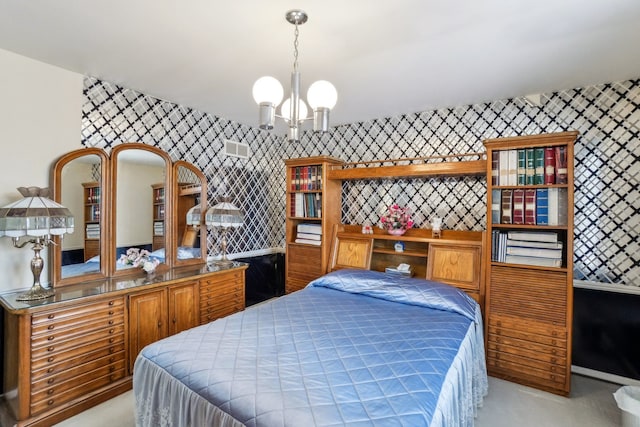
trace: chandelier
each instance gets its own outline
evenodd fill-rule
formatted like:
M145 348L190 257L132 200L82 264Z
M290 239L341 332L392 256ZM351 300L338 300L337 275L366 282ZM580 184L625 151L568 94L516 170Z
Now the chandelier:
M310 119L307 115L308 111L307 106L300 96L300 74L298 70L298 39L299 33L298 26L304 24L308 18L307 14L301 10L289 10L285 16L287 21L295 26L294 55L293 70L291 74L291 96L280 105L280 115L276 114L276 109L282 100L284 95L283 87L278 80L270 76L261 77L253 84L253 98L259 106L259 127L263 129L273 129L276 116L282 118L289 125L288 141L293 142L299 141L299 130L303 121ZM323 80L318 80L310 86L307 93L307 100L313 111L314 131L328 132L329 127L329 115L331 110L337 102L337 92L335 88L330 82Z

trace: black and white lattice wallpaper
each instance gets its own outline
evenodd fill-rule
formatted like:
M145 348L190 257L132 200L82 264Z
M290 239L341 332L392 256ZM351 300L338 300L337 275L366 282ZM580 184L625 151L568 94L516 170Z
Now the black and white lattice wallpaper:
M169 153L174 160L181 159L194 163L203 170L209 181L211 202L228 193L246 212L246 226L230 236L229 252L243 252L284 246L285 180L283 159L323 154L338 157L349 162L484 151L482 139L570 130L581 132L575 150L575 279L640 286L640 191L638 185L640 172L640 79L543 94L538 105L533 105L522 98L408 114L335 127L330 134L304 133L300 144L289 144L284 137L161 100L93 78L85 78L82 144L108 149L122 142L137 141L157 146ZM394 201L412 207L418 227L426 227L433 215L444 217L446 228L484 230L486 186L482 177L355 181L343 184L342 220L347 223L377 223L380 211ZM222 151L225 138L250 144L251 156L246 160L225 156ZM217 239L210 235L207 249L211 254L218 253Z

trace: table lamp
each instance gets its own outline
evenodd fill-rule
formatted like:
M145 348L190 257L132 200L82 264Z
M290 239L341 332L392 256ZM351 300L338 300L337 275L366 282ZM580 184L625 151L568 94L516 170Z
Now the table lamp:
M29 187L19 187L18 190L24 198L16 202L0 208L0 237L11 237L13 241L13 246L20 249L29 243L33 244L34 257L31 261L31 269L34 281L30 290L15 297L19 301L29 301L42 299L52 296L55 292L50 288L42 288L40 278L44 263L39 253L48 243L53 243L50 236L72 233L74 229L74 218L68 209L48 198L49 194L49 188ZM32 237L20 244L20 238L24 236Z
M227 241L226 240L226 236L229 230L233 228L238 228L242 226L244 218L243 212L237 207L226 200L208 209L205 216L205 222L207 226L219 229L221 234L221 249L222 255L220 260L213 261L216 265L227 266L231 264L231 260L227 259L226 252Z

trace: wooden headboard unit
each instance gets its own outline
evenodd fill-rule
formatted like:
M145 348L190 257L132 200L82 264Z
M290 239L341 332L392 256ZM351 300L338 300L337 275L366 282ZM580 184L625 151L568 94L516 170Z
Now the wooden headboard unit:
M331 271L343 268L357 268L384 271L386 267L395 267L401 263L410 264L413 276L442 282L458 287L470 295L484 308L484 269L483 254L485 231L469 231L443 230L440 238L433 238L431 230L423 229L411 229L401 236L393 236L378 228L373 228L373 234L363 234L361 225L334 225L330 259L328 270ZM402 242L404 249L401 253L394 249L397 242Z

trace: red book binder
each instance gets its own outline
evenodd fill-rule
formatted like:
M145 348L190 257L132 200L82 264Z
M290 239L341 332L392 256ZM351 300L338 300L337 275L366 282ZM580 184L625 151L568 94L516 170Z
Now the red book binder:
M555 157L555 151L554 147L546 147L544 154L544 184L555 184L556 179L555 168L556 164Z
M528 225L536 225L536 189L526 189L524 197L525 210L524 217L524 223Z
M555 164L556 180L556 184L568 184L567 167L567 146L556 146L555 149Z
M501 224L512 224L512 189L503 189L501 197Z
M513 189L513 205L512 224L524 224L525 199L525 194L523 189Z
M499 151L492 151L492 185L499 185L499 171L500 167L499 160Z

